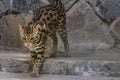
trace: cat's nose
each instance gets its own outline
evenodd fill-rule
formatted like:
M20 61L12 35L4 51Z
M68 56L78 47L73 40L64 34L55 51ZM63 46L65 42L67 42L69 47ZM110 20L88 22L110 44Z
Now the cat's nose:
M24 45L29 48L33 47L32 46L32 44L30 43L25 43Z
M32 43L29 43L29 47L32 47Z
M29 43L28 46L29 49L32 49L33 48L32 43Z

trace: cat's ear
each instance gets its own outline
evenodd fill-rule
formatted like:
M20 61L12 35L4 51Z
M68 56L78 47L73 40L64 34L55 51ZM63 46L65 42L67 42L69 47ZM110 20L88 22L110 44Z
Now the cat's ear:
M44 24L43 25L43 29L46 30L47 30L47 26Z
M19 29L19 30L23 30L23 26L19 24L18 23Z
M22 29L22 26L19 24L18 23L19 29Z
M18 23L20 35L22 36L24 31L23 28L23 26L19 24Z

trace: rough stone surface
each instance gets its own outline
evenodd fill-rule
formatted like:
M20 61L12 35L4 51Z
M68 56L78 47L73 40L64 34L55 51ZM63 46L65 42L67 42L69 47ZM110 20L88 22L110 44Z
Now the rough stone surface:
M99 13L100 13L104 16L104 20L105 19L108 21L114 20L120 16L120 10L119 12L120 6L120 1L118 0L87 0L90 2L94 5L99 8Z
M2 24L0 27L0 33L1 37L0 44L0 49L11 49L18 50L23 49L23 47L22 43L20 39L20 36L18 30L19 32L18 28L18 24L24 23L23 22L21 16L18 16L10 15L5 17L4 17L0 20L0 24Z
M19 73L0 73L0 79L3 80L120 80L120 78L106 77L85 77L75 76L71 76L57 75L44 75L42 74L43 75L39 75L41 76L37 78L33 78L28 75L29 74L25 74L21 73L23 74Z
M119 28L120 24L120 16L115 22L113 26L114 33L115 31L118 37L119 36L120 38L120 26Z
M67 30L68 28L69 41L71 49L72 52L76 52L85 51L89 50L90 51L99 50L103 49L102 50L108 49L113 45L114 41L114 40L109 33L108 26L103 23L102 22L94 13L91 9L87 4L85 1L81 0L67 13ZM61 46L59 49L61 50Z
M72 75L87 76L95 76L99 77L106 76L113 76L113 74L116 74L119 72L116 70L117 72L114 73L114 70L112 70L116 68L118 69L117 67L120 67L118 66L119 64L118 62L118 65L117 66L115 64L117 63L115 62L111 62L113 63L109 62L111 63L107 62L92 61L82 60L84 61L80 60L72 60L68 61L66 59L62 59L67 61L66 62L61 60L57 61L56 59L55 61L51 60L48 60L45 64L43 68L43 73L49 74L53 74L66 75ZM114 67L111 67L111 64L112 66L116 66ZM52 61L52 62L51 63L48 61Z
M13 6L14 10L19 11L17 12L26 13L30 11L28 10L33 10L40 7L44 5L44 3L40 0L21 0L23 1L19 0L13 0Z
M42 70L40 70L40 73L48 74L61 75L70 75L83 76L87 76L104 77L108 77L112 76L117 77L115 76L120 77L120 58L119 60L120 55L118 54L111 54L111 57L107 57L107 58L105 57L109 55L107 54L97 54L89 56L87 55L81 55L80 57L66 58L59 58L61 57L56 58L46 59L43 66ZM1 52L0 60L1 70L4 72L8 72L27 73L31 71L30 62L30 54L11 52L7 53L5 52Z
M29 68L29 64L21 61L14 60L10 59L12 60L3 60L5 61L1 60L0 60L2 71L7 72L18 72L16 73L24 72L24 73L28 72Z
M3 0L1 1L0 2L0 14L4 12L8 9L9 9L10 6L9 1L11 0Z
M85 61L84 61L80 63L79 62L74 64L74 65L70 68L74 70L71 70L72 75L73 74L85 76L95 76L95 75L100 77L101 76L109 76L110 74L109 70L104 66L102 65L100 65L96 63Z
M68 63L64 62L54 62L54 60L52 60L49 62L47 61L43 67L43 72L41 73L51 74L64 75L68 74L67 73L68 65ZM51 65L51 63L52 63L52 64ZM49 68L49 69L48 70L48 68Z
M17 11L21 13L29 13L29 11L36 9L49 3L48 2L47 0L21 0L23 1L17 0L3 0L1 1L0 2L0 13L4 12L8 9L11 8L13 10ZM63 0L61 1L65 4L69 3L72 4L70 3L75 1L70 0ZM68 6L70 5L66 6L66 7L70 7Z
M71 75L86 76L90 76L105 77L112 76L112 75L117 73L118 72L120 71L115 72L116 70L120 70L117 68L119 68L120 62L110 62L100 61L102 62L96 61L89 61L85 60L84 62L84 60L82 61L78 59L79 60L70 60L70 58L68 62L68 60L64 59L54 60L56 59L48 59L44 64L43 69L42 67L42 71L40 71L41 73L48 74L63 75ZM2 61L1 65L2 69L2 71L7 72L21 72L23 73L30 72L29 69L30 64L29 66L29 64L22 61L12 60L0 60ZM64 61L66 60L66 62ZM119 76L118 74L117 76ZM112 67L113 66L115 67ZM118 69L115 69L116 68Z

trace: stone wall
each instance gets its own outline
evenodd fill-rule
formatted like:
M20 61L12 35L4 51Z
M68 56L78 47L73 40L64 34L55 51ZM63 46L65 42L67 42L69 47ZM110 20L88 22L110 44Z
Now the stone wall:
M67 26L68 35L70 46L72 52L92 51L105 50L109 50L112 48L119 48L119 44L120 28L120 17L119 19L120 13L120 0L79 0L67 13L67 22L66 26ZM29 12L32 10L37 8L38 7L48 4L49 3L45 0L1 0L0 3L1 8L0 10L0 14L10 8L10 1L13 3L11 8L16 11L22 12L20 13L26 15L20 15L16 16L14 15L10 15L3 17L2 18L0 21L1 26L0 27L0 32L1 36L0 47L1 49L18 50L24 50L24 48L20 39L18 29L18 25L16 24L23 24L25 19L26 20L29 21L30 17L29 16ZM65 5L66 9L76 0L63 0L63 2ZM58 50L63 51L63 46L61 41L59 38L59 45ZM89 5L86 1L90 2L91 5ZM91 6L92 4L92 8Z

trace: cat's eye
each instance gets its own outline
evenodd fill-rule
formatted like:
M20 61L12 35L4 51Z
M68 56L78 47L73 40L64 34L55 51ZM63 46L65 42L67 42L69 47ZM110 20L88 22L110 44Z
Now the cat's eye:
M29 39L31 40L35 39L33 38L33 37Z
M22 40L25 41L26 39L27 38L23 37Z
M39 31L45 33L45 30L41 30Z
M29 22L28 25L32 25L33 23L34 22Z
M31 37L30 40L32 43L35 39L35 37Z

